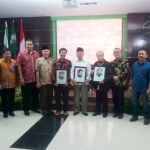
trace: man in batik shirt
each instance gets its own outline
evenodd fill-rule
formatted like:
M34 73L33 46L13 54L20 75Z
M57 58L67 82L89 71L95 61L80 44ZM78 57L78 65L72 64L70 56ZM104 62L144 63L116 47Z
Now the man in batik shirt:
M113 53L115 57L115 58L112 62L113 72L113 76L112 91L114 107L114 112L113 117L119 117L117 118L121 119L123 118L124 106L124 94L126 87L129 71L129 64L127 60L126 59L122 59L121 56L122 52L121 54L121 49L119 48L115 48L113 52Z
M3 57L4 58L0 59L0 86L1 94L2 104L2 108L4 116L4 118L8 118L8 112L10 116L15 116L14 112L14 104L15 92L15 88L18 84L19 83L17 79L17 71L15 65L15 60L13 59L11 59L11 50L7 48L4 48L2 54L3 52Z
M69 88L70 78L71 80L70 73L71 65L71 61L65 58L67 53L67 49L63 48L62 47L59 51L60 58L54 61L52 71L52 80L54 87L55 96L56 104L56 111L55 115L59 115L61 112L61 93L62 95L63 105L64 107L63 106L64 115L65 115L69 114L67 113L68 109L68 102ZM57 83L56 79L57 75L56 77L56 71L59 70L66 70L67 72L67 82L65 84L61 84Z
M47 46L43 46L42 49L42 57L38 58L36 61L35 69L36 71L36 85L38 89L39 87L40 97L40 106L42 113L43 117L44 116L50 113L51 114L54 112L50 109L52 109L52 105L53 91L51 75L52 71L52 66L54 61L51 57L50 59L50 51L48 47Z
M29 113L31 100L32 98L32 111L37 112L35 113L40 113L40 111L38 109L39 100L39 95L38 88L36 88L35 75L35 63L36 59L40 57L38 52L34 50L33 51L34 44L32 40L30 39L29 38L26 42L26 49L20 52L19 53L17 57L16 64L17 67L18 65L18 71L20 78L21 88L22 92L23 106L24 113L27 117L28 116L31 114Z

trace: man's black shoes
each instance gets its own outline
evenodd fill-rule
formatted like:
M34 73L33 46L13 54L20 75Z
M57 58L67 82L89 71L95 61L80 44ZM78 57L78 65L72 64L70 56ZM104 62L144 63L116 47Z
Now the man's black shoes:
M29 111L24 111L24 115L29 116L30 115Z
M133 122L138 120L138 117L132 117L130 120L130 122Z
M9 112L9 115L13 117L15 116L14 112Z
M101 114L97 112L93 112L95 113L91 115L94 116L100 115Z
M79 114L79 112L74 112L73 115L75 116Z

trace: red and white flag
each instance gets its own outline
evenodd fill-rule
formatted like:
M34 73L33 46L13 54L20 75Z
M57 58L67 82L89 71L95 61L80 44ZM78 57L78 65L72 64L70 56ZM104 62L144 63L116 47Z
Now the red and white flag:
M23 29L22 21L21 19L20 30L20 34L19 47L19 52L25 50L25 39Z

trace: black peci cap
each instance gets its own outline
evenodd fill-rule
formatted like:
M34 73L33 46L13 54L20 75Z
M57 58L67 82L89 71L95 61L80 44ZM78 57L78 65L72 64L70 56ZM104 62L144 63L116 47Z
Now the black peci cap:
M78 47L76 51L77 52L83 52L84 51L83 48L79 47Z

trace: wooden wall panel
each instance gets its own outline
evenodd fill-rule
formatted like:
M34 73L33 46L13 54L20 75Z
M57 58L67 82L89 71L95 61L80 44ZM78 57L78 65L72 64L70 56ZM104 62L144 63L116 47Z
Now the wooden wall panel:
M17 39L18 46L19 48L19 44L20 24L21 19L22 19L24 32L26 41L28 39L32 39L34 42L34 49L41 53L41 47L45 45L50 47L51 49L51 45L50 40L51 42L50 36L51 30L50 17L26 17L28 18L0 18L0 57L2 57L1 50L2 52L3 46L4 33L5 27L5 20L6 20L8 25L9 35L10 36L12 21L13 20L14 20Z

